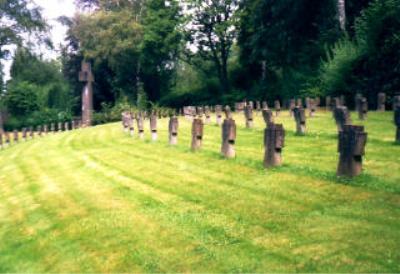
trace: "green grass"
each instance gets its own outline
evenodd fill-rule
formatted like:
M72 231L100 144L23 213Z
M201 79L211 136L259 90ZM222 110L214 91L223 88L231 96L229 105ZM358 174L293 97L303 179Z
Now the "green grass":
M237 159L226 160L219 156L221 129L214 125L206 126L202 152L190 152L190 123L181 118L179 145L171 148L167 143L167 120L160 121L159 142L152 143L148 131L144 141L129 136L122 131L120 123L52 135L10 147L0 152L0 272L290 272L400 272L400 147L393 143L395 131L391 113L370 113L367 121L361 123L354 118L356 124L365 124L369 136L362 175L352 180L337 178L335 174L338 161L336 127L330 113L318 113L317 117L308 120L308 132L306 136L294 135L295 124L285 111L277 121L283 122L287 132L283 166L268 171L263 168L263 123L261 115L257 115L254 129L245 129L242 115L235 117L238 126Z

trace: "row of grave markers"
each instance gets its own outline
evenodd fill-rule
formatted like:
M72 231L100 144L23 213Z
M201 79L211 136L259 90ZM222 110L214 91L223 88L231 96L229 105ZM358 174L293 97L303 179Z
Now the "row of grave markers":
M67 122L52 123L49 125L45 125L37 126L35 131L34 127L24 128L20 132L16 130L12 131L11 133L7 131L3 133L0 132L0 149L4 149L10 146L12 143L15 144L19 143L20 139L20 133L22 141L26 141L29 139L34 139L36 133L37 137L42 137L49 134L51 132L53 133L66 131L73 130L81 128L82 125L80 120L75 121ZM10 141L13 140L13 142Z

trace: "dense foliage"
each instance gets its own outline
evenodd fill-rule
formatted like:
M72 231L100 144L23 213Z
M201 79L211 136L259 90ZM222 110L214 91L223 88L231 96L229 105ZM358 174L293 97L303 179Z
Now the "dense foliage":
M60 58L62 76L58 62L47 62L38 58L25 68L21 63L22 53L15 55L12 75L13 79L7 86L8 97L20 96L19 91L32 93L32 104L41 110L50 109L80 115L79 101L83 84L77 80L82 59L92 62L95 79L94 106L96 111L104 111L127 102L146 109L154 104L173 107L191 104L202 104L231 103L244 99L284 100L295 97L335 95L344 94L351 98L357 93L364 93L371 105L375 105L377 92L386 92L390 97L400 89L400 0L202 0L136 0L77 0L77 4L82 10L72 18L59 18L69 30ZM28 8L26 0L7 0L0 8L1 20L16 23L2 28L0 40L1 58L7 54L5 44L21 44L24 31L38 33L47 27L36 7ZM32 108L18 109L17 104L9 109L13 115L28 115Z

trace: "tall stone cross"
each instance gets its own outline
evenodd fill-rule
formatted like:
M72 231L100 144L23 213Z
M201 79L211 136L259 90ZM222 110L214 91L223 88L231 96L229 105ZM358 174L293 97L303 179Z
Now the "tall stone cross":
M85 126L91 126L92 122L93 106L93 87L94 77L91 69L91 65L89 62L83 61L82 60L81 70L79 74L79 81L84 82L86 83L83 89L82 94L82 124Z

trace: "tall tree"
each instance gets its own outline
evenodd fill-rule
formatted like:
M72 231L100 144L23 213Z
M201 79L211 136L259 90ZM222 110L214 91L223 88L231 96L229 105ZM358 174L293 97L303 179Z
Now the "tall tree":
M222 90L226 94L230 89L228 74L228 62L233 44L237 36L237 28L239 4L239 0L186 0L187 7L188 21L185 28L188 45L187 55L190 63L192 57L196 54L200 55L205 60L212 61L215 66Z

